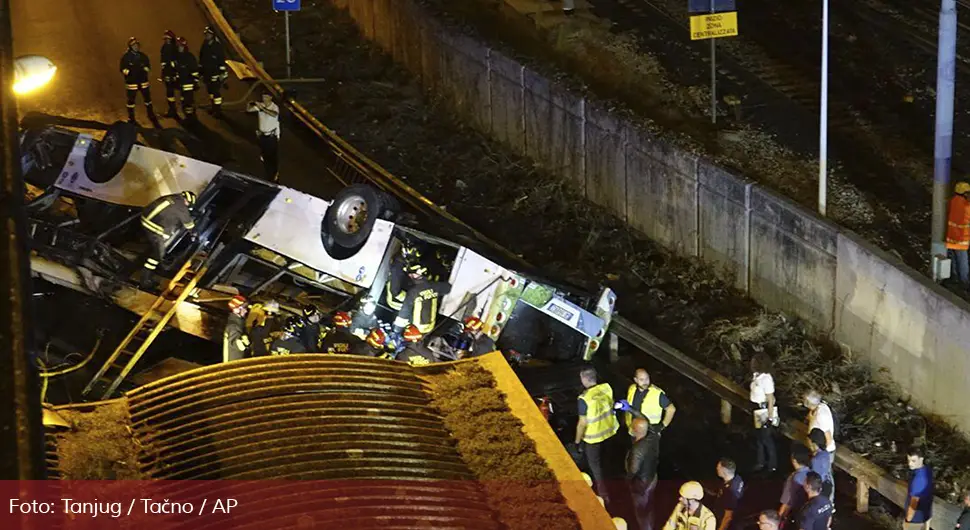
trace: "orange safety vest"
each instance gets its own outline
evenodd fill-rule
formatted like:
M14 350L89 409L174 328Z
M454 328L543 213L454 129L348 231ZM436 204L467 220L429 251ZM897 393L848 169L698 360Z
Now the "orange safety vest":
M966 250L970 249L970 201L961 195L954 195L950 201L949 206L948 223L946 235L946 248L956 250Z

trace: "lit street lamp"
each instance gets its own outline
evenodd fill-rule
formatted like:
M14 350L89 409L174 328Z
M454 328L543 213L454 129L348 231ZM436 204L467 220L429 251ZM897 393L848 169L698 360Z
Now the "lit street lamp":
M14 61L14 71L15 79L12 87L15 94L22 95L32 92L48 84L53 78L57 69L55 65L48 58L37 55L31 55L18 58Z

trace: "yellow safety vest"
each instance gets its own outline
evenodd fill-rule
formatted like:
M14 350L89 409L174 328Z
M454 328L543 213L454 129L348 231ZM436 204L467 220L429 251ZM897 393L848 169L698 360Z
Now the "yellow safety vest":
M697 515L687 515L683 510L679 510L673 514L664 527L664 530L715 530L716 523L716 519L712 511L702 504Z
M654 385L650 385L640 407L640 411L647 419L651 425L655 425L661 422L664 410L660 404L660 397L663 393L662 389ZM626 400L632 407L637 386L636 384L631 384L628 390ZM626 427L629 430L631 426L633 417L631 413L624 413Z
M602 383L586 390L580 397L585 403L587 407L585 416L587 424L583 441L589 444L601 443L612 436L619 430L619 423L613 410L613 396L612 389L608 383Z

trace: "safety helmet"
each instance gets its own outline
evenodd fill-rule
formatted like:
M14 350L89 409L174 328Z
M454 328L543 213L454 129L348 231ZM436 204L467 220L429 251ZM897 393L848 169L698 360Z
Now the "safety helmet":
M319 310L314 304L308 304L303 307L303 316L308 318L315 315L319 315Z
M188 48L188 45L187 41L185 37L179 36L181 37L177 37L176 41L178 45L184 47Z
M281 310L278 302L274 300L271 300L263 304L263 309L265 313L277 314Z
M386 340L386 333L382 329L378 328L374 328L369 333L366 338L366 343L375 348L382 348Z
M410 323L404 330L402 335L403 339L407 342L417 342L421 340L424 335L419 331L417 327Z
M628 525L624 518L616 517L612 517L612 521L616 530L628 530Z
M210 34L214 35L215 33L212 27L210 26L206 26L203 31L203 34Z
M175 33L171 30L166 30L164 34L163 35L163 39L170 39L174 42L177 38Z
M197 196L194 192L190 191L183 191L181 194L184 199L189 206L193 206L197 200Z
M336 327L345 328L349 328L352 322L352 318L350 314L346 312L342 311L338 311L333 318L333 323Z
M695 500L699 501L703 499L704 493L702 485L695 481L689 481L682 485L679 491L680 496L688 500Z
M428 272L428 268L419 263L410 263L405 266L405 272L411 275L423 276Z
M473 316L465 317L464 323L464 327L466 331L475 332L481 330L483 326L483 322L477 317Z
M282 329L283 332L291 335L297 333L298 329L301 327L301 323L300 319L294 316L290 316L292 317L288 317Z
M246 305L247 301L245 297L241 295L236 295L228 302L229 310L234 311L237 309Z
M421 257L420 250L415 246L408 243L404 243L401 247L401 251L402 255L405 259L417 259Z
M970 192L970 183L965 182L961 181L955 185L955 194L964 194Z
M133 36L128 39L127 44L128 48L131 48L132 46L137 44L140 45L140 43L136 37Z

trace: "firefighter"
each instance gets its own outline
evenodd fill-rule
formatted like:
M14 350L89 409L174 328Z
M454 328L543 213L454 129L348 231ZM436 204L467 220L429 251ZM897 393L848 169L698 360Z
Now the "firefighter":
M377 327L369 332L365 340L365 344L360 349L360 354L369 357L383 357L385 353L385 344L387 340L387 335L381 328Z
M428 269L417 262L407 266L406 271L413 284L408 290L401 309L394 321L393 325L396 333L400 333L409 324L413 324L422 334L427 335L431 333L435 327L440 297L450 292L452 286L446 282L432 282L427 279Z
M253 356L264 356L269 354L269 348L272 343L279 335L279 304L274 299L262 304L256 304L252 309L259 309L258 318L253 323L250 333Z
M363 344L362 340L350 333L350 329L352 318L350 314L346 312L340 311L333 316L333 328L324 338L321 343L320 350L325 353L342 354L353 354L355 350L359 350Z
M701 503L704 495L704 488L699 482L689 481L682 485L679 492L679 501L662 530L715 530L716 520L713 512Z
M401 247L401 253L393 258L389 267L388 279L385 285L385 302L389 308L395 311L399 311L403 304L409 285L409 279L406 269L409 263L415 262L420 259L420 252L414 247L404 242Z
M970 259L968 259L968 249L970 249L970 183L964 182L958 182L955 186L955 193L949 202L948 224L946 234L946 247L954 259L957 278L964 289L970 288Z
M494 341L484 333L484 324L478 317L472 316L468 316L464 321L463 331L458 341L456 349L458 350L457 357L460 359L477 356L492 352L496 350Z
M269 354L275 356L289 355L296 353L303 353L306 351L300 336L300 318L295 316L290 316L286 321L281 330L280 336L272 342L269 350Z
M166 117L171 118L178 118L176 103L176 92L178 89L177 64L178 48L176 42L177 37L172 30L167 30L163 36L163 42L160 53L160 59L162 79L165 85L166 95L168 110Z
M315 305L309 304L304 306L303 311L303 316L302 339L307 352L316 352L320 351L320 344L323 338L327 335L329 331L326 326L321 323L322 316L318 309Z
M212 115L221 117L221 108L223 101L221 93L222 84L227 77L224 46L211 27L207 26L204 30L204 39L199 52L199 64L203 80L210 98Z
M184 231L188 232L193 239L197 238L195 231L195 224L191 211L196 201L196 194L190 191L185 191L181 193L162 196L143 208L141 216L141 223L148 236L150 245L150 253L145 262L144 267L142 281L143 286L150 283L152 275L164 258L169 243Z
M244 358L251 352L251 341L246 332L246 319L249 309L248 301L242 295L236 295L228 303L230 311L224 333L223 350L223 363Z
M378 326L380 322L376 315L377 304L374 299L369 296L363 296L359 303L358 308L354 313L349 331L362 340L365 339L370 330Z
M135 104L137 93L141 92L149 119L153 122L157 121L152 105L149 76L150 72L150 61L147 55L140 51L140 42L134 37L128 38L127 49L120 61L120 70L124 78L126 86L127 109L129 121L135 123Z
M195 115L195 106L194 93L199 80L198 64L195 57L190 52L187 41L184 37L178 37L176 42L177 44L177 55L176 64L177 76L182 102L182 107L187 119L192 120L197 119Z
M413 325L408 325L404 330L402 336L404 347L400 351L396 353L395 360L407 362L413 366L417 366L426 365L435 362L437 359L432 350L420 343L424 335Z

